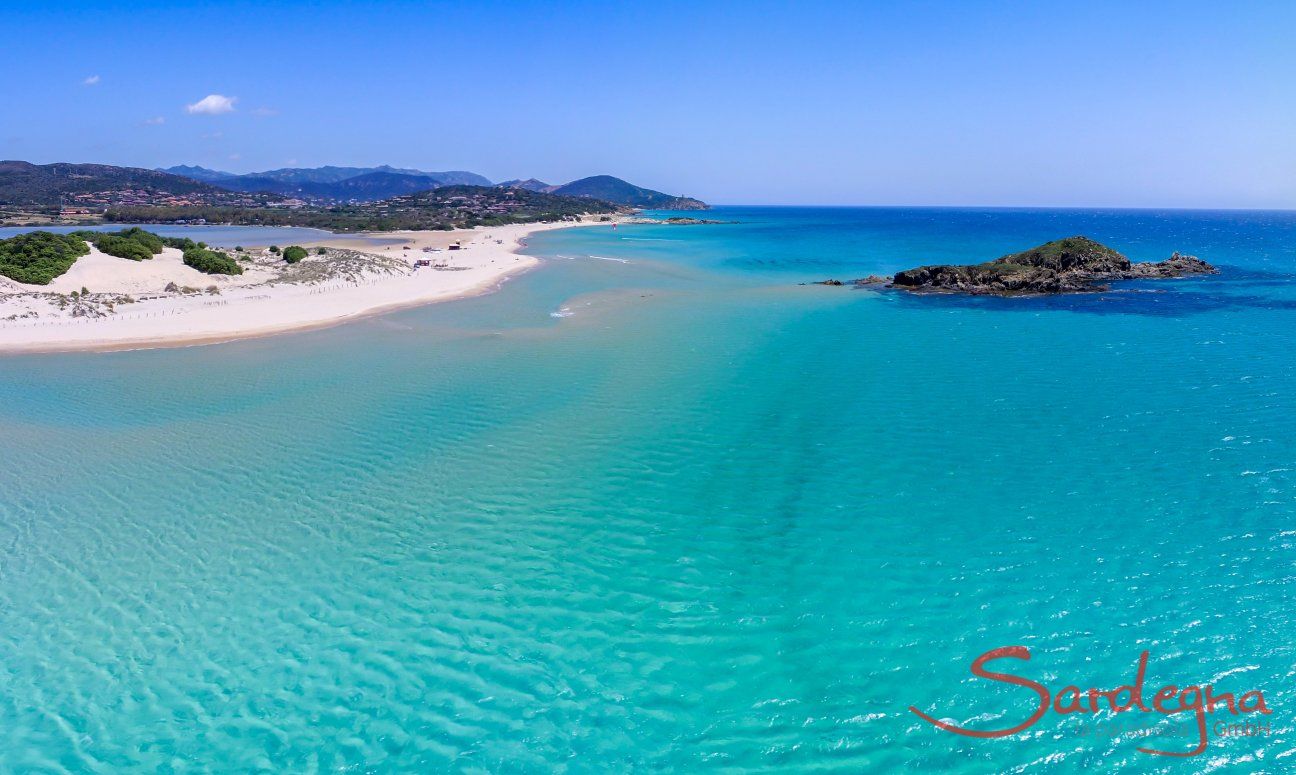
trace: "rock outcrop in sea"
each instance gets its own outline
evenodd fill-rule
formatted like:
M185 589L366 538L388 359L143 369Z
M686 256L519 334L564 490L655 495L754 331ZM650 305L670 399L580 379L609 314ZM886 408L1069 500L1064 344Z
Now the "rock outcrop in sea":
M677 216L670 217L663 219L638 216L634 216L620 220L625 224L650 225L710 225L733 224L740 223L737 221L730 221Z
M854 281L854 285L891 287L914 292L933 292L1007 296L1094 292L1108 290L1107 282L1122 280L1175 278L1219 273L1214 266L1196 257L1175 253L1167 260L1160 262L1133 263L1122 254L1087 237L1077 236L1046 243L1037 247L980 264L968 265L928 265L898 272L890 279L874 276Z

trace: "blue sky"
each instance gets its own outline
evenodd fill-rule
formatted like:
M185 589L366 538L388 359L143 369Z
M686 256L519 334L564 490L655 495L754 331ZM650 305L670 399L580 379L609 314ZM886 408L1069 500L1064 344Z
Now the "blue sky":
M37 3L7 0L0 60L0 158L148 166L196 164L242 172L285 166L377 165L473 170L496 180L534 176L553 183L606 172L650 187L724 203L1227 207L1296 208L1296 3L919 2L911 3L555 3L227 2ZM210 94L231 99L226 112L188 112Z

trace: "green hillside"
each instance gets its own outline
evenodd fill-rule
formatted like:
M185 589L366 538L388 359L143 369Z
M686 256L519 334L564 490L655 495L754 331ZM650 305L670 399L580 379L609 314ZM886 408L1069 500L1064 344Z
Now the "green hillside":
M552 193L564 196L590 198L627 206L646 209L681 210L696 210L707 209L707 204L693 198L674 196L633 185L624 180L608 175L600 175L580 179L554 189Z

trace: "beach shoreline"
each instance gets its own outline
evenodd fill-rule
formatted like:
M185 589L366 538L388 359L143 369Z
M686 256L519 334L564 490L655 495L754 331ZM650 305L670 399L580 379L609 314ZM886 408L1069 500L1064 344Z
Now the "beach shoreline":
M491 293L513 277L540 265L540 259L518 253L532 234L558 228L594 225L606 222L588 221L577 223L520 224L449 231L405 231L364 234L339 234L313 243L302 243L314 256L317 248L357 251L384 262L384 271L304 283L268 280L250 271L248 279L201 276L208 289L179 295L155 296L115 307L113 313L100 317L71 317L54 313L41 317L0 320L0 355L112 351L198 346L327 328L408 308ZM8 285L0 288L0 310L20 299L35 304L42 301L41 294L66 294L84 281L96 291L138 295L146 290L130 277L145 275L155 285L190 268L169 269L165 255L143 263L95 254L81 260L86 268L75 267L49 287ZM378 245L372 240L397 241Z

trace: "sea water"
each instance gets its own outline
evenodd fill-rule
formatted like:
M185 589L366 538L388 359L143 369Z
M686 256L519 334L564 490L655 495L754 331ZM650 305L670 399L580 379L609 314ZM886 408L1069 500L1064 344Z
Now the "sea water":
M1288 213L898 209L716 208L717 225L589 227L536 234L527 249L544 263L491 295L386 315L327 330L198 348L0 358L0 772L336 771L1011 771L1288 769L1294 759L1292 602L1296 587L1296 218ZM1105 294L1028 299L925 297L800 283L889 272L922 263L978 261L1078 233L1145 261L1183 250L1221 266L1219 277L1124 284ZM1266 734L1211 735L1205 753L1184 763L1136 750L1194 748L1193 715L1048 713L1019 735L981 740L938 730L909 709L970 729L1005 729L1026 720L1039 702L1032 689L971 676L972 659L1000 646L1025 646L1032 658L989 665L1045 686L1109 689L1131 683L1147 650L1146 699L1167 683L1264 693ZM1154 739L1120 727L1179 725ZM1207 722L1257 720L1217 709Z

